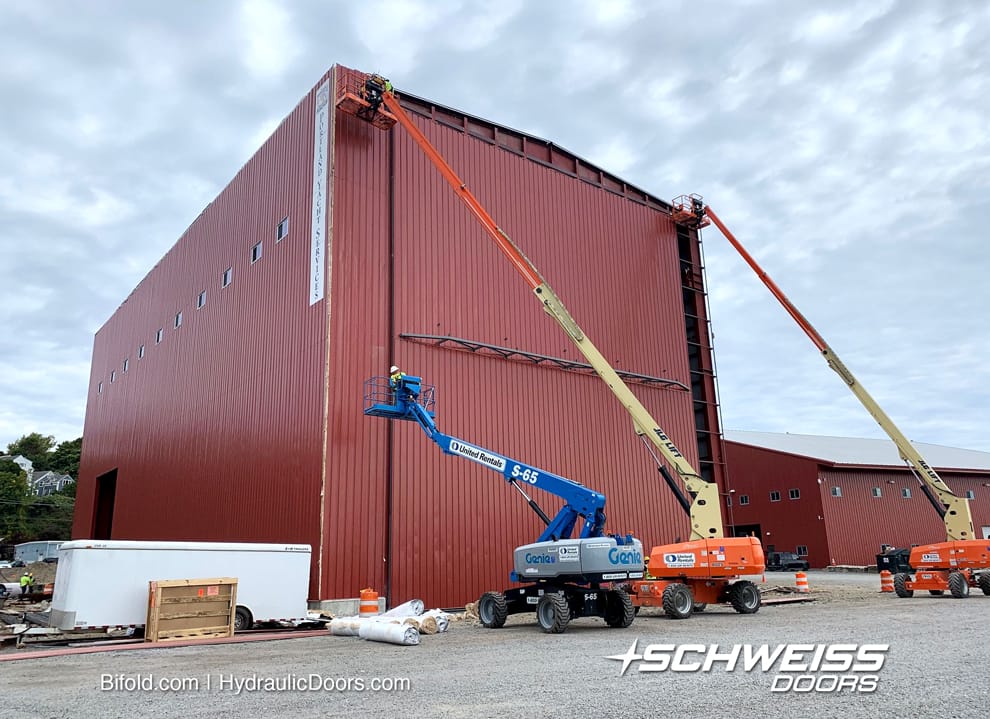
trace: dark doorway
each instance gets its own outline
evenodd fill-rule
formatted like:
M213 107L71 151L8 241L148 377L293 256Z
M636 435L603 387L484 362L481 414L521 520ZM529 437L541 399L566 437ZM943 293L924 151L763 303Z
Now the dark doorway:
M759 539L761 539L761 526L758 524L749 524L745 525L735 525L733 528L733 536L740 537L754 536Z
M97 477L96 486L96 497L92 535L92 539L111 539L117 477L117 468Z

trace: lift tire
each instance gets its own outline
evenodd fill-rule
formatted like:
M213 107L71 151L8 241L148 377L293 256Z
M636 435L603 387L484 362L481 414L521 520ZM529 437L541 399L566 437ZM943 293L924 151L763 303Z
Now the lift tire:
M979 587L985 595L990 595L990 573L983 573L979 575L977 582Z
M485 592L478 601L478 611L479 619L484 627L491 629L500 628L504 625L508 615L507 604L504 595L499 592Z
M913 596L914 591L906 588L906 583L909 579L909 575L902 573L897 573L892 577L894 589L897 596L901 598L909 598Z
M699 613L704 611L708 607L707 603L699 602L695 602L693 606L693 613Z
M944 590L928 590L929 594L933 596L940 596L944 595Z
M253 624L253 619L250 612L247 608L238 605L235 610L234 625L234 630L237 631L250 630Z
M742 580L734 583L729 590L729 599L732 606L736 612L743 614L752 614L757 612L760 608L762 599L758 588L751 582L747 580Z
M536 610L538 622L544 632L558 634L564 632L570 620L570 608L566 598L563 594L553 593L546 593L540 599Z
M615 628L626 628L631 625L636 615L636 609L633 605L629 596L624 590L612 590L607 592L606 597L606 604L605 619L607 626Z
M692 613L694 603L692 594L689 588L685 585L681 583L670 583L664 590L662 596L662 604L665 614L672 619L684 619L690 617Z
M965 598L968 596L970 587L964 574L958 571L950 572L948 579L949 591L954 598Z

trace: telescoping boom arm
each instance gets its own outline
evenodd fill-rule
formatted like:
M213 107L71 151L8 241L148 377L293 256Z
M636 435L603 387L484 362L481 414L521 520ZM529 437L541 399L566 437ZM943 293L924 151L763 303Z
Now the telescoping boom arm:
M432 394L432 387L423 388L420 377L404 376L395 387L390 387L386 378L373 378L365 384L365 414L417 422L429 439L439 446L444 453L465 458L499 473L517 490L546 525L537 542L554 541L570 538L578 521L583 520L579 538L604 537L606 499L604 495L574 481L508 457L440 431L431 412L420 399L421 393L428 390ZM535 487L563 499L565 503L552 520L522 487Z
M679 450L573 319L560 299L526 256L496 223L455 172L408 116L393 93L386 89L381 94L381 103L406 130L475 217L508 260L533 291L547 313L555 319L631 416L636 433L649 441L674 469L693 498L689 508L692 540L724 537L717 484L707 481L696 472ZM670 480L665 468L660 464L660 470L676 492L678 488ZM679 494L682 506L688 502Z
M973 523L968 500L958 496L952 491L849 370L816 330L728 229L713 210L696 199L694 210L699 221L706 216L722 233L820 351L831 369L837 373L896 445L903 460L907 463L921 483L926 495L943 519L949 540L969 540L974 538Z

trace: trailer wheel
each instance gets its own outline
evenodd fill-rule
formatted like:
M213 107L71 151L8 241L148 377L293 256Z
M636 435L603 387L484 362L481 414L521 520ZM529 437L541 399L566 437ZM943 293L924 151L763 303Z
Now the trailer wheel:
M679 583L671 583L664 590L662 596L662 604L665 614L672 619L683 619L689 617L692 612L694 601L690 590L686 585Z
M898 597L903 598L911 598L915 592L906 588L906 582L908 581L909 575L902 573L897 573L892 577L895 592Z
M484 627L493 629L502 627L505 623L508 614L506 601L504 595L499 592L485 592L478 601L478 613L480 621Z
M980 588L985 595L990 595L990 573L983 573L979 575L977 582Z
M250 629L253 624L253 620L250 611L246 608L241 606L237 606L235 611L234 626L235 631L241 631Z
M929 594L933 596L940 596L944 595L944 590L928 590Z
M761 596L757 587L751 582L747 580L742 580L734 583L729 590L729 595L730 603L737 612L743 614L752 614L757 612L761 605Z
M605 620L607 625L614 628L626 628L631 625L636 615L636 609L632 604L630 597L625 591L619 590L607 591L606 598L606 603Z
M545 633L560 633L564 632L570 620L570 608L565 596L557 593L547 593L541 597L537 606L537 620Z
M950 593L955 598L966 598L969 593L969 585L965 576L962 572L954 571L949 574L948 581Z
M693 613L699 613L704 611L708 607L707 603L699 602L695 602L693 606Z

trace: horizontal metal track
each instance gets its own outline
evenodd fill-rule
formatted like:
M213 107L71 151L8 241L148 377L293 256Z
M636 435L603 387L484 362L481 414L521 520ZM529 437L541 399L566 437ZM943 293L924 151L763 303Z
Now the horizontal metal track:
M533 353L452 336L441 336L407 333L400 333L399 338L409 341L432 344L462 351L491 353L504 359L519 361L528 361L534 364L548 364L560 369L589 374L595 373L591 365L556 357ZM689 391L688 387L681 382L671 379L624 371L616 371L624 381L646 385L652 385Z

